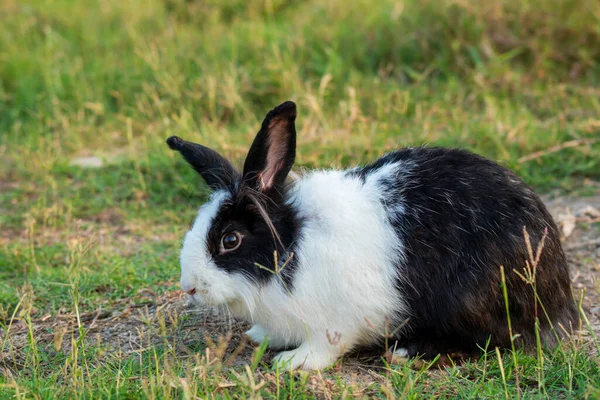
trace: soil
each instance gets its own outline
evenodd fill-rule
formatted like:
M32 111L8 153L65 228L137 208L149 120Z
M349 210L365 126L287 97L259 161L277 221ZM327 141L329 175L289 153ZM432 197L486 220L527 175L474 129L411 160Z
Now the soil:
M571 269L574 293L582 300L582 308L589 321L589 326L595 333L596 337L600 336L600 203L600 194L592 196L573 198L566 196L559 197L552 199L545 199L548 208L563 232L563 244ZM597 350L591 346L591 351Z

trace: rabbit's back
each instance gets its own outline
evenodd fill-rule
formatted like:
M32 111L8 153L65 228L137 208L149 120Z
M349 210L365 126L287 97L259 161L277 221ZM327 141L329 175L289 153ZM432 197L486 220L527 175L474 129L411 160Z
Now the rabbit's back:
M395 231L403 244L404 258L399 268L397 287L409 308L409 321L399 332L400 343L412 352L436 353L447 348L476 351L476 345L483 346L491 334L491 345L505 346L510 344L500 267L504 266L513 334L520 334L519 341L529 346L535 343L534 328L535 318L539 317L542 330L542 339L552 342L553 334L549 328L548 318L560 334L560 325L567 327L575 320L576 312L570 291L570 280L567 262L561 247L558 230L545 206L533 190L511 171L489 160L463 150L418 147L404 149L388 154L371 165L350 171L365 179L374 174L381 174L379 181L385 194L383 202ZM523 228L528 232L534 255L544 235L543 249L535 273L535 288L541 304L537 304L532 284L523 281L527 274L524 270L530 258Z

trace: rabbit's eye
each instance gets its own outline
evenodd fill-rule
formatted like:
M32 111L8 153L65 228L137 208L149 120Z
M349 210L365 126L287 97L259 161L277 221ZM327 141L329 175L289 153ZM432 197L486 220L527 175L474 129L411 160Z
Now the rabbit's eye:
M237 231L227 232L229 233L224 234L221 240L222 251L225 252L231 251L237 249L240 245L242 241L242 237Z

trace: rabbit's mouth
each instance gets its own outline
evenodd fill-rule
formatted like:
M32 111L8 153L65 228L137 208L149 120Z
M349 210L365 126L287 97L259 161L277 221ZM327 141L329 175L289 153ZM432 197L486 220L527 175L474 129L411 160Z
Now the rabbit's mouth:
M237 297L234 289L227 285L219 285L215 284L211 285L201 285L199 284L193 292L188 291L187 296L188 302L191 304L212 307L217 307L224 306L231 307L240 302L240 299Z
M200 290L202 291L196 291L193 293L187 293L187 295L188 301L194 304L202 304L207 303L206 298L208 292L204 290Z
M187 304L188 306L192 306L204 304L204 302L197 293L192 294L186 293L186 298Z
M201 291L197 291L192 294L188 293L186 294L187 304L190 306L198 306L212 308L227 305L227 302L217 299L216 299L210 294L208 290L203 290Z

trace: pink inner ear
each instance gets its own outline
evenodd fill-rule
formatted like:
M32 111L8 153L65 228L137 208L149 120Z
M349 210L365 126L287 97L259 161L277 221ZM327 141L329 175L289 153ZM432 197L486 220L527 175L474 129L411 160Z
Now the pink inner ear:
M265 169L259 174L259 179L261 186L261 190L265 191L272 188L276 174L284 166L287 149L288 137L289 133L286 126L288 121L284 118L276 117L269 123L268 146Z

